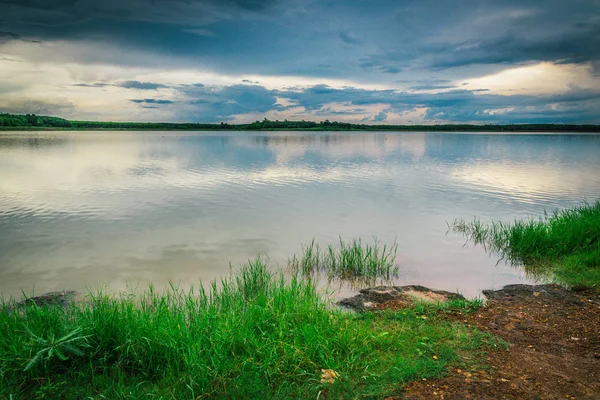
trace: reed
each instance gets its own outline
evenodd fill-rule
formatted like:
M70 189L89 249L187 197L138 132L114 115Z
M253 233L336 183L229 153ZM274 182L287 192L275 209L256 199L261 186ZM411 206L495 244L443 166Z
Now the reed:
M373 244L365 243L359 238L346 241L340 237L337 245L328 245L324 250L313 240L307 245L302 248L301 256L293 256L288 263L293 271L301 271L305 276L318 272L324 272L330 277L345 279L362 278L379 278L390 279L397 276L400 270L396 262L398 245L395 241L391 246L383 245L375 238Z
M600 199L593 203L584 203L570 209L555 211L551 214L545 213L538 218L526 220L516 220L509 223L494 221L485 223L477 219L469 222L462 220L455 220L451 226L454 231L462 234L476 244L483 244L488 251L499 254L514 264L523 265L526 271L535 276L550 276L551 279L568 286L582 285L596 287L600 286Z

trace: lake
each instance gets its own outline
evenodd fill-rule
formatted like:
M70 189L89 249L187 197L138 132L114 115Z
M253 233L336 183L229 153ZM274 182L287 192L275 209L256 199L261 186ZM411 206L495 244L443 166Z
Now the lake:
M293 132L0 132L0 291L6 297L64 289L108 288L114 291L147 286L150 281L159 289L171 281L184 286L214 280L259 254L268 255L271 267L286 266L287 259L314 238L321 244L337 243L339 237L369 241L375 236L383 243L398 243L400 274L396 284L418 284L477 296L482 289L497 288L509 283L530 282L521 270L507 265L477 246L465 245L464 237L448 231L447 224L458 218L502 219L524 218L600 197L600 135L516 134Z

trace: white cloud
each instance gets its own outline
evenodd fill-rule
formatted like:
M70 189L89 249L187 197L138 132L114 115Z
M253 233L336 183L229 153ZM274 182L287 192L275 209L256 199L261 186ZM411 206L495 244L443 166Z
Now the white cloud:
M10 41L0 45L0 78L2 97L0 104L1 110L25 112L26 105L37 105L28 112L47 113L73 119L124 121L168 121L213 122L217 119L233 122L249 122L264 118L320 121L326 119L357 123L372 122L375 116L384 111L387 115L385 124L405 124L443 122L453 121L447 109L439 113L437 118L426 117L428 99L435 100L435 94L452 92L454 86L462 90L488 90L477 93L505 96L517 95L555 95L583 89L600 90L600 76L594 74L591 64L565 64L543 63L507 69L498 73L461 80L442 80L447 89L417 90L419 94L425 95L423 104L413 103L405 107L392 107L384 100L377 104L352 104L352 100L359 100L362 92L370 103L379 90L394 90L401 96L400 87L411 87L411 80L395 82L387 85L379 83L364 83L352 80L301 76L255 75L231 75L208 69L184 59L174 60L138 50L111 46L105 43L76 41L59 41L40 43L21 41ZM278 90L277 98L272 110L249 107L248 114L233 115L229 114L219 115L190 103L195 97L181 88L199 83L216 89L250 83L265 90ZM285 96L285 92L299 92L320 85L341 91L351 87L354 91L347 102L339 101L325 102L316 107L303 108L299 102ZM165 86L151 94L153 99L174 102L168 105L134 104L131 100L147 98L149 94L117 86L124 81L147 82ZM496 115L504 112L508 118L520 111L510 104L498 104L496 108L484 105L480 110ZM548 110L561 111L561 106L549 102ZM394 95L389 92L382 96L390 101ZM319 99L321 95L315 92L314 99ZM360 107L365 112L354 112Z
M520 94L547 95L565 93L575 88L600 89L600 77L593 74L591 64L557 64L546 62L531 65L507 69L498 73L473 79L466 79L458 84L464 89L470 90L487 89L492 93L508 95Z

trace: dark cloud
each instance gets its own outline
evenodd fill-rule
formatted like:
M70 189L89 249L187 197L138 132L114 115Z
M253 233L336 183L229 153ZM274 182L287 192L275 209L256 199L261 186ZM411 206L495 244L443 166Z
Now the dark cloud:
M372 90L353 88L338 89L323 85L318 85L299 91L276 91L277 96L287 98L310 110L317 110L330 103L345 103L353 105L389 104L396 109L415 108L440 108L474 106L482 108L491 108L522 107L542 105L557 103L568 103L600 100L600 90L574 90L565 94L553 95L518 95L506 96L494 94L478 94L486 91L453 90L432 94L428 93L400 92L392 90Z
M20 36L15 33L11 32L8 32L0 31L0 40L4 38L5 39L11 39L15 40L20 38Z
M258 115L273 111L283 112L301 107L307 110L296 114L302 118L308 114L324 118L339 116L342 121L346 115L361 116L369 113L367 106L384 105L384 110L365 119L376 123L390 120L390 114L403 113L421 109L425 110L424 118L428 121L443 123L451 122L480 123L600 123L600 90L584 89L574 89L566 93L553 95L503 95L465 90L450 90L442 93L404 92L389 90L371 90L348 87L344 88L333 88L326 85L317 85L303 89L285 90L271 90L259 85L212 86L197 84L173 86L177 94L174 100L147 98L130 100L141 108L150 109L177 103L177 107L171 107L175 120L193 122L214 122L230 120L237 116L249 115L253 118ZM0 111L7 112L47 114L54 115L72 115L76 110L70 102L55 102L26 99L0 101ZM286 99L294 104L290 109L277 104L277 97ZM343 108L332 104L343 104Z
M401 73L402 69L398 67L391 64L380 63L372 58L367 58L362 61L358 66L363 70L368 71L372 71L385 73L394 74Z
M387 118L387 113L383 111L381 111L381 112L374 116L373 120L376 122L381 122L386 120Z
M25 39L20 35L16 33L12 32L4 31L0 31L0 44L4 42L12 41L19 40L17 41L22 41L34 43L40 43L40 41L35 40Z
M91 0L2 0L4 16L19 22L44 26L61 26L90 21L96 19L111 19L123 21L139 21L197 25L208 23L249 12L263 12L276 4L278 0L130 0L126 1L118 0L104 0L100 2Z
M202 36L215 37L216 35L215 33L207 29L199 28L192 28L190 29L184 29L184 32L190 33L196 35Z
M190 113L188 109L183 108L179 112L179 117L185 120L198 121L207 121L211 122L229 118L235 115L259 113L264 113L276 109L283 109L283 107L275 103L277 100L273 91L257 85L237 85L222 87L199 85L184 85L179 88L179 92L186 98L189 104L193 106L193 112Z
M375 104L384 104L390 107L385 113L410 111L419 108L427 108L426 119L446 121L469 122L549 122L573 122L572 117L577 110L589 110L582 113L582 122L600 122L600 90L575 90L564 94L554 95L519 95L507 96L492 94L480 94L476 91L454 90L435 94L407 92L398 92L391 90L369 90L352 88L336 89L320 85L302 91L286 92L278 92L277 95L288 98L309 110L321 110L331 103L344 103L357 106ZM502 111L507 109L515 109L510 112Z
M421 85L417 85L409 87L410 90L422 91L425 90L431 90L450 89L457 88L457 86L453 85L447 85L427 84L423 84Z
M351 115L360 115L364 114L368 112L368 110L364 108L355 108L351 109L337 110L332 107L323 107L315 111L313 115L322 116L333 116L338 115L342 116Z
M574 107L569 105L564 104L559 107L544 105L546 106L522 107L506 111L485 110L477 107L471 107L458 109L454 108L428 109L425 116L426 119L438 121L446 121L470 123L472 122L497 124L528 123L545 123L574 124L587 123L596 124L600 122L597 112L600 102L593 104L578 104Z
M384 66L378 70L384 73L393 74L397 74L401 72L402 70L402 69L395 66L391 66Z
M414 39L414 46L402 41L380 52L369 55L367 60L376 65L394 64L402 67L416 63L434 69L443 69L485 64L516 64L537 61L580 63L600 60L600 2L584 0L566 2L558 0L536 0L524 3L513 1L482 2L468 1L452 1L436 4L435 8L414 6L398 16L398 22L407 28L403 31L407 38ZM414 33L409 33L406 29L412 29ZM428 10L432 14L424 15Z
M74 84L71 86L80 87L97 88L101 88L109 86L113 86L113 85L105 83L94 83L90 84L84 83L77 83L79 84Z
M276 3L276 0L220 0L215 3L218 4L226 4L247 10L258 11L263 11L272 6Z
M360 43L360 41L352 32L348 31L341 31L339 34L340 39L347 44L355 45Z
M126 81L116 85L122 88L132 89L147 90L155 90L161 88L167 88L168 86L167 85L148 82L132 81Z
M239 115L291 110L277 104L277 97L286 98L314 115L368 114L366 105L385 104L385 112L367 118L390 121L391 114L424 108L429 120L464 121L572 121L579 107L582 120L589 121L600 115L598 92L575 87L561 96L502 96L480 91L459 90L452 82L465 81L514 66L527 65L541 61L590 65L591 73L600 76L600 2L596 0L504 0L490 1L468 0L387 0L350 2L339 0L103 0L0 0L0 43L2 60L109 65L169 71L183 69L207 71L230 76L298 76L316 79L334 78L392 88L402 81L409 91L359 89L355 87L337 89L324 85L314 85L304 89L268 90L253 78L244 80L245 85L224 86L167 84L116 78L105 83L105 75L82 75L79 87L100 88L111 86L134 90L155 90L168 87L177 93L176 117L183 120L216 121ZM141 108L172 104L172 100L149 99L131 99ZM351 105L339 110L330 103ZM27 51L11 53L14 48L27 48ZM24 41L42 41L40 45L28 44ZM423 92L444 90L434 95Z
M379 74L398 74L416 68L444 69L476 65L502 65L535 61L568 62L580 63L600 60L600 2L592 0L533 0L525 3L514 0L483 2L476 0L452 0L441 2L410 0L348 3L336 0L317 2L313 0L107 0L100 2L89 0L0 0L3 16L4 40L19 38L36 39L98 40L129 48L137 48L157 54L200 62L204 65L221 71L251 73L302 74L328 76L368 76L373 80ZM336 32L337 41L330 40L331 32ZM339 46L339 40L351 46Z
M392 90L372 90L353 88L336 89L325 85L316 85L305 89L285 90L269 90L259 85L237 85L226 87L186 85L179 88L181 98L177 101L183 107L174 109L179 120L197 122L213 122L231 119L235 116L252 115L275 111L283 111L302 106L310 115L327 118L350 115L363 115L368 113L367 105L383 104L387 107L381 113L365 118L374 122L388 121L390 113L403 113L420 109L426 109L425 120L440 122L505 123L575 123L579 114L579 123L600 123L600 90L573 90L565 94L537 96L533 95L500 95L483 92L463 90L452 90L437 94L412 92L400 92ZM288 99L295 105L287 108L275 103L277 97ZM331 104L344 104L343 109ZM137 100L145 104L150 102L143 100Z
M142 104L155 104L162 105L173 104L174 102L169 100L155 99L151 98L148 98L144 99L131 99L130 101L135 103Z
M600 25L591 26L586 24L582 26L576 25L566 32L559 32L542 37L530 38L517 31L512 31L502 36L480 41L471 41L464 44L464 49L438 53L431 63L431 67L440 69L444 68L457 67L474 64L512 64L533 61L547 61L563 63L579 63L600 60Z
M111 84L102 82L90 83L81 83L70 85L77 87L97 88L112 87L118 87L127 89L148 90L156 90L160 88L168 88L169 86L167 85L149 82L145 82L135 81L130 80L115 84Z

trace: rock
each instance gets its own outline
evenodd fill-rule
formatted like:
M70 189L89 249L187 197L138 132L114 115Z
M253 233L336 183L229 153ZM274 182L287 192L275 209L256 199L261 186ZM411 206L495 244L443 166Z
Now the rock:
M465 299L461 294L438 290L434 290L418 285L409 285L407 286L381 286L370 288L360 290L360 294L353 297L341 300L338 304L358 311L363 311L377 309L383 304L392 302L396 305L403 304L407 306L417 301L423 301L440 302L457 299Z
M25 307L29 305L46 306L51 306L53 305L63 307L67 305L74 300L79 293L73 290L66 290L62 291L50 292L37 296L31 297L15 303L8 308L11 310L20 309Z

